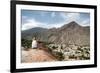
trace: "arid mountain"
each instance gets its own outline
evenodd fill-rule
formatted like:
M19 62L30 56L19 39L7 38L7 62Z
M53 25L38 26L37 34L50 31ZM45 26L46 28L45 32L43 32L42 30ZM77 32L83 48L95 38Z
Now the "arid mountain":
M22 38L27 39L32 39L33 35L34 36L39 40L42 41L51 42L59 44L69 44L84 45L89 45L90 43L90 27L88 26L84 27L79 25L79 24L74 21L71 22L67 24L65 24L61 27L59 28L55 28L47 29L38 27L40 28L33 28L29 30L22 31Z
M27 30L22 31L22 36L21 34L22 38L31 40L33 36L34 37L37 37L38 39L42 37L39 37L44 34L48 29L39 27L37 27Z

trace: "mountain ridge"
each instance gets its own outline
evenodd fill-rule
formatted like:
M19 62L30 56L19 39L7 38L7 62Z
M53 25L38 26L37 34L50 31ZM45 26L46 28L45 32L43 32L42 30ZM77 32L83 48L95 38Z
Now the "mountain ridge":
M85 45L89 45L90 43L90 27L88 26L84 27L80 25L74 21L71 22L67 24L65 24L59 28L55 28L47 29L39 27L37 28L39 29L35 28L34 28L30 30L22 31L22 38L28 39L32 39L33 36L34 38L34 36L41 41L52 42L59 44L72 44Z

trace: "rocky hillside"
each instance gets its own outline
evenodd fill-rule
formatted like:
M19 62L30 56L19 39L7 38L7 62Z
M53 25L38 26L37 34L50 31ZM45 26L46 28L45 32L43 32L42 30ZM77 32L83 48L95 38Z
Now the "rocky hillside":
M64 24L63 26L59 28L54 28L48 29L37 27L39 28L33 28L28 30L22 31L22 39L33 39L31 38L35 36L39 41L51 42L59 44L69 44L84 45L89 45L90 43L90 27L88 26L84 27L79 25L79 24L74 21L71 22L67 24Z

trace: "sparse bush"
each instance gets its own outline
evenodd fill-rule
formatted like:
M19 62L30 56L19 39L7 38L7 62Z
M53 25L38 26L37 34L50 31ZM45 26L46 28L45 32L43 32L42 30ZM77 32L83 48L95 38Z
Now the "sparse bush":
M32 40L22 39L21 42L22 46L26 48L30 48L32 43Z
M56 46L52 46L53 50L54 49L58 48Z
M59 60L61 61L64 60L64 56L62 52L56 52L56 55L55 55L58 59Z

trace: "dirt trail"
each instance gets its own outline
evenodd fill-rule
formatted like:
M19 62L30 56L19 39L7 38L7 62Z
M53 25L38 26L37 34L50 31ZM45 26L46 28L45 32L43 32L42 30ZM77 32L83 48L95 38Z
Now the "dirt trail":
M53 55L46 51L42 49L28 49L30 50L25 51L27 50L22 50L22 55L21 62L23 63L27 63L38 62L42 62L55 61L57 60Z

